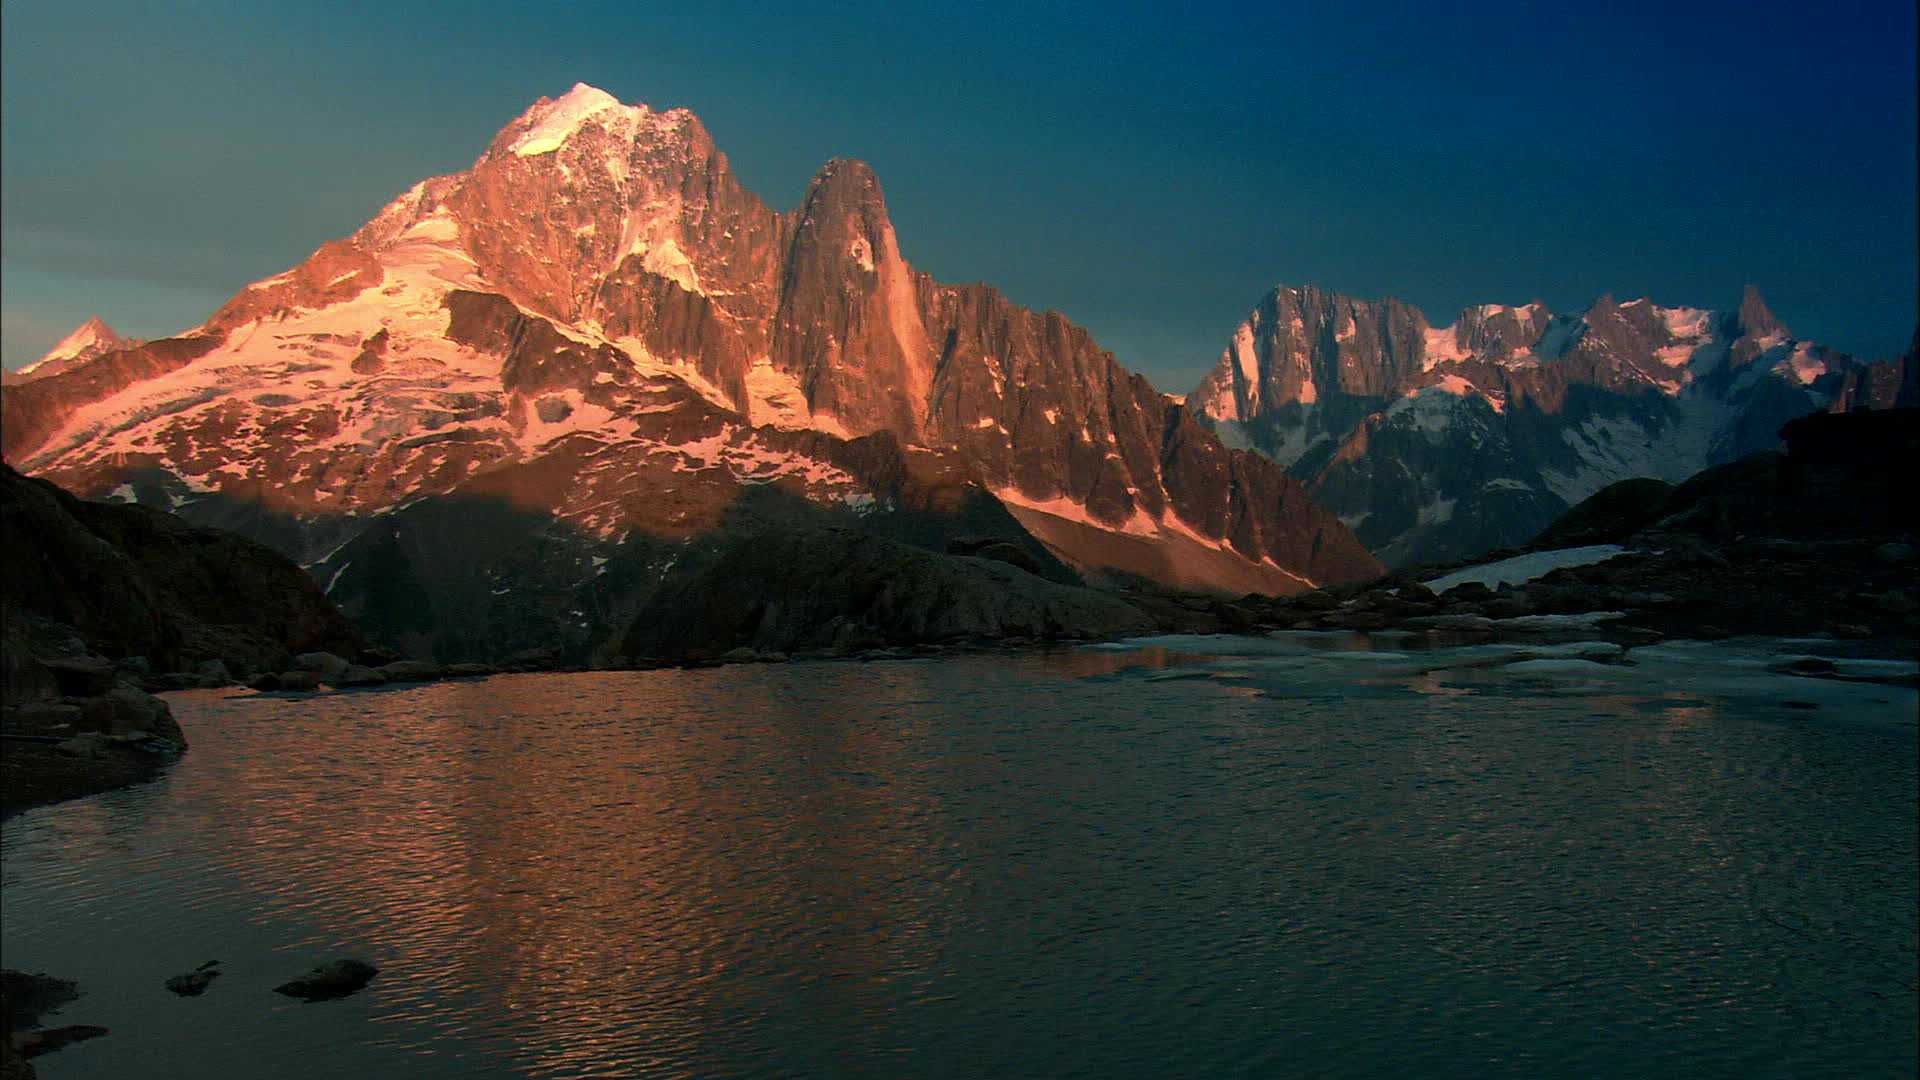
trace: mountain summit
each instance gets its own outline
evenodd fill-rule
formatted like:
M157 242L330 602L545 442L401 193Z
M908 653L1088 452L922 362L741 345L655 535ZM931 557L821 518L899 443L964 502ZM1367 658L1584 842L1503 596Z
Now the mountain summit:
M81 493L159 500L210 521L240 522L310 565L349 607L371 565L407 564L412 581L445 574L458 533L431 542L419 522L447 503L501 507L520 534L572 537L575 571L547 558L541 571L561 613L594 606L571 593L632 554L631 583L674 561L670 547L722 529L745 495L764 487L858 517L955 507L987 491L1052 552L1087 574L1143 577L1216 592L1286 592L1378 573L1379 564L1277 464L1230 448L1061 316L1022 309L987 285L945 286L907 263L874 172L856 160L829 161L793 211L775 212L744 188L693 113L626 104L582 84L557 99L542 99L500 131L467 171L418 182L351 236L324 244L298 266L245 287L200 326L171 339L107 351L72 369L7 389L4 399L5 458ZM531 588L524 580L500 580L500 597ZM487 600L461 618L484 623Z
M17 382L60 373L114 348L130 344L97 316L91 316L57 343L41 358L18 369L12 374Z
M1253 447L1290 471L1390 564L1452 560L1524 542L1566 510L1613 481L1644 476L1677 482L1702 469L1777 445L1780 425L1813 410L1895 405L1910 360L1871 365L1792 336L1751 285L1731 313L1601 297L1583 312L1557 315L1541 303L1470 306L1448 326L1434 327L1420 310L1396 300L1365 301L1315 289L1282 286L1253 309L1187 401L1230 445Z

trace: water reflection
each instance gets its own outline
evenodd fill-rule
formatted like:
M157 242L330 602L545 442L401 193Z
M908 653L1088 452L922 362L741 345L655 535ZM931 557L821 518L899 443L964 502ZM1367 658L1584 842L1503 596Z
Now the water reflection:
M175 704L196 749L162 784L20 816L4 828L8 961L79 976L114 1035L48 1059L45 1074L352 1074L442 1076L1159 1074L1524 1075L1543 1072L1743 1074L1755 1063L1882 1072L1911 1051L1916 880L1912 730L1788 727L1661 682L1600 682L1563 693L1480 669L1435 671L1331 639L1216 655L1202 642L950 660L508 678L303 699L189 694ZM368 954L384 968L370 992L328 1010L272 1003L264 988L318 951ZM225 1037L184 1045L157 980L217 954L234 972L190 1014Z

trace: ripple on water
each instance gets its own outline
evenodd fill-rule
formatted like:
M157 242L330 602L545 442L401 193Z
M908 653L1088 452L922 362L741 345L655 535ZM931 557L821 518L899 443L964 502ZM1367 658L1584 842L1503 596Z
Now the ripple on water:
M1882 687L1815 686L1830 706L1789 720L1754 685L1755 665L1700 677L1700 653L1670 653L1556 686L1504 671L1509 653L1381 653L1344 642L1165 639L1139 647L905 663L759 666L702 671L512 677L300 699L193 693L174 700L195 749L159 783L17 816L3 827L6 963L79 978L88 996L62 1015L115 1033L44 1059L43 1075L509 1076L744 1075L1647 1075L1888 1074L1913 1066L1916 879L1913 727L1867 720L1906 701ZM270 986L331 955L366 956L383 970L363 994L321 1007L285 1002ZM217 957L228 973L203 999L173 999L159 981Z

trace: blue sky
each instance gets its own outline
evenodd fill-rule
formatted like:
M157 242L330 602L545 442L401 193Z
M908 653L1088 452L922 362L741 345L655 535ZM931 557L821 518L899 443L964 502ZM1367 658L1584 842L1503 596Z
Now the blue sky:
M90 4L10 0L4 12L0 345L8 367L29 361L92 312L134 336L159 336L197 323L243 284L291 266L324 240L348 233L417 178L466 167L496 131L535 99L586 80L626 100L698 112L749 187L777 209L795 206L814 170L831 156L863 157L879 172L907 258L944 281L988 280L1028 306L1061 310L1166 390L1188 390L1250 306L1279 282L1406 299L1443 323L1467 303L1542 301L1575 311L1602 293L1724 308L1753 281L1797 334L1873 357L1900 352L1916 325L1915 11L1913 3L1765 4L1052 5L1041 9L955 5L695 5L663 15L655 5Z

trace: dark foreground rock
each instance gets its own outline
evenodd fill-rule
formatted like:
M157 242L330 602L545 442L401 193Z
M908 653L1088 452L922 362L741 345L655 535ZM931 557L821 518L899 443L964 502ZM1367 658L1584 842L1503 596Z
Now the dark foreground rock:
M674 571L637 614L621 646L625 656L676 661L716 660L739 648L760 655L803 652L849 653L881 647L1011 638L1082 639L1151 632L1157 625L1142 609L1113 594L1046 580L997 558L947 555L845 528L799 527L734 536L710 554Z
M0 547L9 552L5 569L9 614L26 613L73 627L93 653L111 657L143 657L153 672L190 671L213 659L251 671L286 669L294 654L325 651L351 656L365 646L358 631L335 609L309 575L280 553L223 530L193 527L177 517L149 507L85 502L53 485L0 464Z
M368 984L379 971L374 966L354 959L341 959L313 968L306 974L275 987L274 992L301 999L309 1003L345 997L357 992Z
M80 994L75 983L43 974L0 969L0 1080L31 1080L36 1071L24 1059L57 1049L72 1042L107 1034L107 1029L93 1026L72 1026L45 1031L37 1030L45 1017L77 999Z
M23 1058L32 1058L61 1049L73 1043L104 1036L110 1033L108 1028L95 1025L70 1025L62 1027L19 1033L14 1036L14 1045Z
M1436 596L1418 580L1436 580L1455 567L1427 567L1355 589L1299 597L1274 611L1274 621L1302 629L1408 629L1470 636L1539 631L1543 616L1611 613L1593 622L1595 634L1631 644L1664 637L1721 638L1738 635L1817 635L1861 642L1864 649L1910 660L1920 639L1920 504L1908 494L1920 453L1920 410L1909 408L1850 414L1816 414L1787 424L1781 432L1786 452L1768 451L1702 472L1675 487L1637 479L1610 486L1570 511L1524 550L1490 553L1476 565L1539 551L1603 544L1621 545L1619 556L1585 566L1561 568L1521 585L1460 585Z
M298 653L360 652L365 643L302 569L271 549L220 530L195 527L152 508L85 502L48 483L0 465L0 549L8 554L0 573L6 599L0 672L0 814L104 790L147 778L187 745L168 705L148 691L225 684L237 674L285 670Z

